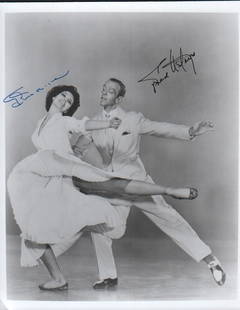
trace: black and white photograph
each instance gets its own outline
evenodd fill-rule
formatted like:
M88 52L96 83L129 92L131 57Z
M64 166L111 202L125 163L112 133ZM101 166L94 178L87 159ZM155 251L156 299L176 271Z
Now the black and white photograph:
M3 46L3 83L0 112L4 114L4 140L1 147L4 152L4 185L3 221L5 298L13 305L24 302L55 302L73 302L97 302L96 309L104 302L136 302L158 302L159 307L165 302L192 302L197 306L198 302L205 301L212 307L216 301L220 306L213 309L223 309L224 304L238 302L238 147L239 57L239 16L237 11L211 10L163 10L156 3L148 10L142 3L117 10L113 4L102 3L88 10L83 4L58 4L55 9L47 4L37 9L14 11L10 9L3 14L4 35Z

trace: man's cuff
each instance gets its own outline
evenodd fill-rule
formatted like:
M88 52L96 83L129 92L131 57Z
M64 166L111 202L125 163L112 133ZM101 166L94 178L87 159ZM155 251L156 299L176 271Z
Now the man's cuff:
M189 133L190 140L192 140L196 137L193 126L191 126L188 131Z

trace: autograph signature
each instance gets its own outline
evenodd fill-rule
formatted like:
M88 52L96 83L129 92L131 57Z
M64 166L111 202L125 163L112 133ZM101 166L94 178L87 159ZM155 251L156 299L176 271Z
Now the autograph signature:
M183 48L180 48L179 57L176 58L173 53L171 48L169 55L169 60L167 60L167 57L163 58L159 64L149 73L138 81L139 82L152 81L152 85L154 93L156 93L156 87L158 86L164 81L170 77L169 74L169 70L167 71L160 71L162 70L170 67L171 72L174 73L178 72L181 70L187 72L186 66L187 68L188 63L191 64L194 74L196 74L195 64L194 62L195 52L194 52L190 54L183 54L182 49Z
M56 81L68 75L70 71L68 69L65 73L58 75L55 77L50 81L43 87L40 87L38 88L34 91L30 93L30 92L24 90L22 86L18 88L6 96L3 100L4 103L13 103L10 105L14 108L16 108L23 104L24 102L33 96L37 93L44 91L48 86L50 86Z

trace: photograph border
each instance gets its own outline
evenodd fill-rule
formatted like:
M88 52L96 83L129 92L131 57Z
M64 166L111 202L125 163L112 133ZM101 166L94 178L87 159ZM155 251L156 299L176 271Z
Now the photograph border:
M0 234L1 238L0 247L0 252L5 254L0 256L0 294L2 303L9 309L80 309L120 309L132 309L136 307L136 309L162 309L166 310L177 309L222 310L239 309L240 305L240 290L239 267L238 270L238 287L236 300L216 300L212 301L208 300L178 301L145 301L141 302L137 301L110 301L106 302L100 301L94 302L48 301L15 301L7 299L6 289L6 212L5 208L6 202L6 186L5 182L6 178L5 165L6 161L5 152L5 148L1 146L0 159L0 169L1 173L0 182L0 197L1 201L0 216ZM120 12L136 12L183 13L237 13L239 18L240 8L240 4L234 1L224 2L213 1L175 2L123 2L97 2L49 3L38 3L30 2L22 4L18 3L0 3L0 27L2 42L0 52L1 66L3 69L0 76L0 94L2 99L4 97L5 83L4 84L5 61L4 49L5 37L5 14L9 13L46 12ZM0 107L0 140L5 147L5 110L3 103ZM238 217L238 235L240 235L239 222L239 214ZM238 265L240 255L238 251ZM238 81L239 79L239 67L238 69ZM240 244L238 239L238 249ZM238 185L238 193L239 191L239 183Z

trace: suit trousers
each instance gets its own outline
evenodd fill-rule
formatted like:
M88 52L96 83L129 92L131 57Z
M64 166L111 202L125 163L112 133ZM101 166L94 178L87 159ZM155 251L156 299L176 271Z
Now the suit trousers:
M162 196L154 196L141 201L134 201L132 205L138 208L154 223L187 253L196 261L199 262L205 257L211 253L210 247L203 242L192 228L180 214L171 206L166 202ZM99 274L100 280L107 278L117 278L117 272L112 251L112 239L119 238L124 234L123 230L120 234L118 229L116 232L114 231L103 233L92 233L92 239L94 244L98 262Z
M155 196L132 202L132 205L138 208L154 223L187 253L195 260L198 262L211 253L211 249L201 240L197 234L178 212L166 202L162 196ZM87 231L93 231L91 234L96 253L99 272L99 279L102 280L106 278L117 278L117 271L112 250L112 239L119 239L124 235L126 227L125 225L119 226L113 230L105 232L103 225L95 225L93 228L89 227ZM26 251L23 251L24 247L26 250L26 245L22 242L22 254L25 253L22 257L27 258L28 262L22 262L22 265L32 266L30 257L34 257L34 261L42 255L45 249L31 246L28 243L27 248L28 255L26 255ZM61 254L71 247L74 243L82 234L82 232L80 232L62 243L52 245L52 248L56 256ZM130 208L126 206L114 206L119 209L123 221L123 218L127 219Z

